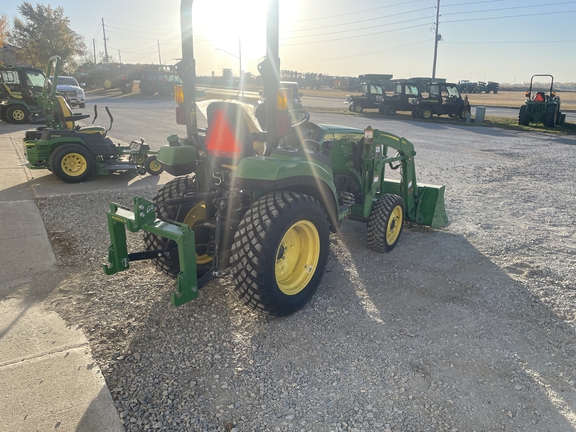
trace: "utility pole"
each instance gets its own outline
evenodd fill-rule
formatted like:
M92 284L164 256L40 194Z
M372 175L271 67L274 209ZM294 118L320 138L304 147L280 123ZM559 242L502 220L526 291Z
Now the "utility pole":
M104 20L102 17L102 21L103 35L104 41L105 59L105 63L108 63L108 58L107 43L106 39L105 30Z
M241 37L239 33L239 72L240 70L239 79L239 85L241 92L241 98L243 101L244 97L244 92L242 66L242 61L241 42Z
M439 37L438 31L439 23L440 0L438 0L437 3L437 10L435 28L435 40L434 51L433 64L432 75L432 79L433 81L436 77L436 73L437 53Z
M97 62L96 53L95 40L93 37L93 46L94 60L94 64L98 63Z
M159 39L157 42L158 48L159 64L162 65L161 56L160 48Z

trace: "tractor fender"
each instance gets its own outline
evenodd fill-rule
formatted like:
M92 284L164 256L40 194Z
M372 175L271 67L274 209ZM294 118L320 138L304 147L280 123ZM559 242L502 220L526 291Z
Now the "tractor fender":
M331 231L336 232L338 225L338 216L337 193L333 181L332 170L329 165L316 161L308 155L310 159L290 158L263 157L257 156L244 158L235 169L233 179L233 188L249 190L264 194L270 192L284 190L293 191L314 197L322 206L327 214ZM308 152L298 151L299 154Z

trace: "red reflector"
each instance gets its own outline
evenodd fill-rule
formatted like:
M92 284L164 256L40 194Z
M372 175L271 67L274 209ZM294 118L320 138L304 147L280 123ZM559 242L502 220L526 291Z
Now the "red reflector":
M215 110L209 126L205 142L207 150L212 156L233 158L239 155L242 147L235 134L228 117L223 110Z

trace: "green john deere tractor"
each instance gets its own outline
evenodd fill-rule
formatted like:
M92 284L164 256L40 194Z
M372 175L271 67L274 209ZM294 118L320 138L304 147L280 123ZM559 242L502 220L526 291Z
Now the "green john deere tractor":
M60 179L68 183L77 183L85 181L95 172L99 174L107 174L113 171L123 171L134 170L141 174L159 175L164 169L158 161L155 154L143 140L133 142L127 146L116 145L106 135L112 126L113 118L107 106L106 110L110 119L109 129L99 126L77 126L74 122L90 117L90 115L74 114L64 97L56 93L56 87L46 78L41 95L38 99L46 116L46 126L26 131L24 142L24 152L27 158L27 166L31 169L49 169ZM56 83L60 70L60 57L54 56L49 59L46 76L53 76ZM97 117L97 106L95 112L93 124Z
M561 113L560 108L561 104L560 99L553 90L554 79L552 75L546 74L542 75L533 75L531 79L529 89L526 93L526 100L524 105L519 109L518 122L519 125L527 126L531 123L543 123L545 127L552 128L565 122L565 114ZM550 88L548 93L534 89L534 77L550 77Z
M183 59L176 66L184 85L175 87L178 122L186 123L187 137L169 136L167 145L160 148L158 158L169 173L178 176L160 188L152 200L135 196L132 209L112 203L107 214L111 239L105 273L112 274L129 269L131 261L152 259L158 269L177 279L177 288L171 299L176 306L192 300L210 280L230 275L241 301L259 312L274 316L285 316L301 308L315 292L322 278L329 255L329 233L337 231L344 220L351 220L367 224L367 246L377 252L389 252L398 244L405 221L436 227L448 223L444 205L444 186L417 184L414 146L407 140L384 131L318 124L311 121L310 114L302 110L288 111L287 93L280 89L278 43L279 0L269 1L267 33L267 54L260 66L266 100L276 102L267 104L267 131L262 133L246 105L233 101L212 101L205 106L208 128L197 128L198 106L195 102L195 65L192 34L192 0L181 0L181 11ZM145 251L128 253L126 231L144 231Z

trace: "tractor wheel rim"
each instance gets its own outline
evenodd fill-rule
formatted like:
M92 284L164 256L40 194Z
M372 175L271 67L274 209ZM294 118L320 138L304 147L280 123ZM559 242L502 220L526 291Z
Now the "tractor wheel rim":
M162 165L159 161L155 160L149 164L150 171L157 172L161 170L162 169Z
M12 115L15 120L20 121L24 119L25 117L24 111L20 110L21 109L18 109L14 110Z
M276 282L280 290L287 295L295 295L302 291L308 284L314 275L319 260L320 252L320 237L317 228L312 222L305 220L301 220L292 225L286 232L283 237L276 252L275 273Z
M133 160L134 162L135 163L139 165L143 165L145 161L145 157L143 156L134 156Z
M403 220L403 214L401 206L396 206L393 210L389 219L387 226L386 234L386 238L387 244L392 245L398 238L402 226Z
M206 207L206 203L203 201L194 206L187 214L184 219L183 223L193 228L196 223L207 221L208 213ZM201 255L196 255L196 264L207 264L212 261L212 257L207 254Z
M61 167L64 172L68 175L72 177L80 176L86 172L88 165L86 158L82 155L78 153L69 153L62 159L61 163Z

